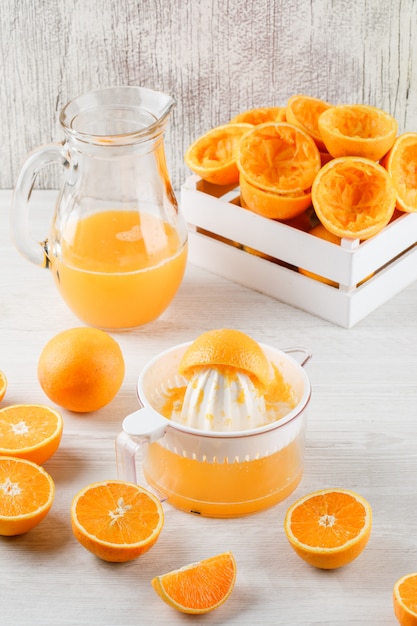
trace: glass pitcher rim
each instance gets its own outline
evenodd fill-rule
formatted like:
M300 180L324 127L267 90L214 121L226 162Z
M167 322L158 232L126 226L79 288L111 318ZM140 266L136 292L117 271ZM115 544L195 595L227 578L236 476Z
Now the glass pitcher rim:
M164 130L168 116L176 105L175 99L169 94L146 87L130 85L128 86L113 86L94 89L80 94L69 100L61 110L59 117L60 126L68 136L85 143L94 144L102 146L131 144L152 139L160 135ZM136 109L146 113L155 120L143 127L138 127L130 132L110 133L101 134L85 132L74 127L75 113L92 111L100 106L104 108L114 105L124 109Z

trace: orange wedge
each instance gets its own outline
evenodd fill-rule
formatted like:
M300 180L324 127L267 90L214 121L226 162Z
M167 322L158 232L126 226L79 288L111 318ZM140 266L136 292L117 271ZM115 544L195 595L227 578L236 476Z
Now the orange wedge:
M240 113L233 118L230 123L247 123L253 125L257 125L272 121L286 121L286 107L265 107L263 108L253 108Z
M7 379L5 374L1 371L0 372L0 401L2 401L5 395L7 388Z
M22 404L13 405L0 409L0 456L11 456L29 460L38 464L42 464L54 454L60 445L63 429L63 420L61 415L58 411L43 405Z
M239 180L240 190L241 206L267 218L279 220L286 220L294 218L304 212L311 204L311 190L298 194L297 192L284 195L270 191L266 191L253 185L244 178L241 174Z
M161 503L152 493L137 485L121 481L112 480L89 485L83 489L74 497L71 507L71 516L72 528L74 535L81 545L98 557L106 561L115 562L123 562L135 559L150 549L156 542L162 530L164 522L164 515Z
M392 179L396 194L396 205L399 210L405 212L417 212L417 133L411 132L398 136L392 148L383 159L382 164L386 168Z
M297 500L287 511L284 522L284 529L290 544L298 555L310 565L323 569L333 569L341 567L349 563L359 556L367 544L370 536L372 523L372 511L368 502L361 496L351 491L343 489L326 489L311 493Z
M394 212L396 199L394 187L390 177L385 169L374 161L360 157L343 157L333 159L321 168L313 183L312 190L312 203L320 221L327 230L340 237L364 240L374 236L388 224Z
M394 612L398 621L401 626L417 626L417 573L412 573L402 577L394 584L393 595Z
M398 125L394 117L382 110L368 105L356 104L352 105L342 105L329 108L320 115L318 121L318 129L327 150L333 157L350 156L360 156L377 161L383 157L393 145L397 134Z
M318 119L321 114L332 106L328 103L320 99L300 94L290 97L287 103L286 112L286 117L287 121L301 128L311 135L320 151L325 151L325 146L318 125Z
M208 182L219 185L227 185L238 183L239 175L236 163L236 154L237 146L241 138L248 130L252 128L252 124L234 123L230 123L212 129L192 143L186 151L184 159L187 166L196 174Z
M198 562L153 578L152 585L157 594L170 606L183 613L196 614L208 613L222 605L229 597L234 587L236 578L236 563L232 554L228 552Z
M26 533L42 521L48 513L53 503L55 492L55 485L50 475L40 466L30 461L7 456L2 456L0 460L0 535L11 536Z
M285 122L267 123L255 126L244 135L238 145L237 154L237 165L240 172L247 182L256 187L278 194L295 193L302 196L311 186L315 177L321 166L320 154L314 141L309 134L293 125Z
M222 366L235 368L246 373L266 388L270 381L270 368L268 360L259 344L245 333L232 329L214 329L201 334L186 350L179 364L179 373L190 379L195 372L204 367L211 366L222 367Z

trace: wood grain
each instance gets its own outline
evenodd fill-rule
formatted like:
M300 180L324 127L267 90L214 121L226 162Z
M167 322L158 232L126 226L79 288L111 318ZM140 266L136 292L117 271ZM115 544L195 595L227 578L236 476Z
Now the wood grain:
M61 138L56 122L61 108L76 95L94 88L112 85L141 85L168 92L176 98L177 106L166 134L166 152L173 185L177 190L188 173L183 163L183 154L191 141L212 126L226 122L236 113L255 106L282 105L293 93L302 92L336 103L361 102L377 105L396 116L401 130L417 130L417 4L415 0L382 1L378 0L233 0L173 0L169 2L162 0L91 0L85 3L74 0L2 0L0 11L0 67L2 78L0 93L0 190L14 187L21 164L27 153L37 146ZM39 175L38 186L52 188L59 186L59 172L53 167Z

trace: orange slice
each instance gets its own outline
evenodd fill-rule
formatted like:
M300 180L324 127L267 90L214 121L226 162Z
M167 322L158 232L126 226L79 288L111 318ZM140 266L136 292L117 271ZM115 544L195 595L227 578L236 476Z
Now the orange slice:
M196 174L208 182L219 185L226 185L233 184L238 182L239 174L236 163L236 154L237 146L241 138L248 130L252 128L251 124L236 123L234 124L230 123L212 129L192 143L186 151L184 159L187 166Z
M2 401L5 395L7 388L7 379L5 374L1 371L0 372L0 401Z
M106 561L117 562L123 562L135 559L150 549L156 542L162 530L164 522L164 515L161 503L153 494L140 486L122 481L113 480L90 484L79 492L73 499L71 507L71 516L72 528L74 535L81 545L98 557Z
M253 125L257 125L272 121L286 121L286 107L266 107L264 108L253 108L240 113L233 118L230 123L247 123Z
M310 188L315 177L321 166L320 154L314 141L309 134L293 125L285 122L268 123L255 126L244 135L239 143L237 153L237 165L241 174L252 185L267 191L284 195L289 192L295 192L300 195Z
M270 369L269 362L259 344L245 333L232 329L214 329L201 334L186 350L179 364L179 373L190 379L194 373L203 367L212 366L223 366L235 368L246 373L257 382L266 387L270 381Z
M394 117L382 110L372 106L355 104L335 106L328 109L321 114L318 120L318 127L327 151L334 157L349 156L360 156L377 161L383 157L390 149L394 143L397 133L398 125Z
M0 535L9 536L26 533L40 523L48 513L53 503L55 492L55 486L52 478L42 467L30 461L7 456L2 456L0 460Z
M386 168L392 179L396 194L396 206L400 211L409 212L417 212L417 133L411 132L400 135L395 141L394 145L382 161L382 165Z
M58 411L43 405L22 404L13 405L0 409L0 456L11 456L28 460L41 465L54 454L60 445L63 429L63 420L61 415Z
M417 573L412 573L402 577L394 584L393 595L394 612L398 621L401 626L417 626Z
M234 587L236 578L236 563L232 554L229 552L218 555L153 578L152 585L157 594L170 606L183 613L196 614L202 614L216 609L228 599Z
M300 94L290 97L287 103L286 112L286 117L287 121L301 128L311 135L320 151L325 151L325 147L318 125L318 119L321 114L332 106L328 103L320 99Z
M311 204L311 191L309 190L301 194L295 193L281 194L263 190L253 185L244 178L241 174L239 180L240 190L241 206L265 217L278 220L287 220L296 217L305 211Z
M351 491L343 489L327 489L311 493L297 500L287 511L284 522L284 529L290 544L298 555L309 564L322 569L333 569L341 567L354 560L364 549L370 537L372 522L372 511L368 502L361 496Z
M391 180L386 170L374 161L360 157L340 157L332 160L321 168L313 183L312 190L312 203L320 221L328 231L340 237L366 239L375 235L389 223L395 208L395 191Z

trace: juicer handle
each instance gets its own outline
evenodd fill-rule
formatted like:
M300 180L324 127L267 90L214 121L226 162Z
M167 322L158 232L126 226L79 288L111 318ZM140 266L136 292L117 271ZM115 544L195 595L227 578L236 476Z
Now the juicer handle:
M125 480L137 484L136 460L137 456L142 453L145 445L161 438L165 434L168 420L149 407L144 407L125 417L123 424L123 431L116 437L116 455L118 476L120 480Z
M34 185L39 171L45 166L55 162L59 162L66 167L69 163L63 143L51 143L36 149L30 153L23 164L16 183L12 201L11 214L11 230L14 241L17 248L28 260L37 265L43 267L48 267L49 263L46 251L46 242L39 243L33 240L30 234L29 223L29 202Z
M302 355L302 360L299 361L300 365L303 366L312 358L312 355L310 351L309 352L306 348L300 347L289 347L291 348L284 349L283 352L290 354L298 353L298 354Z

